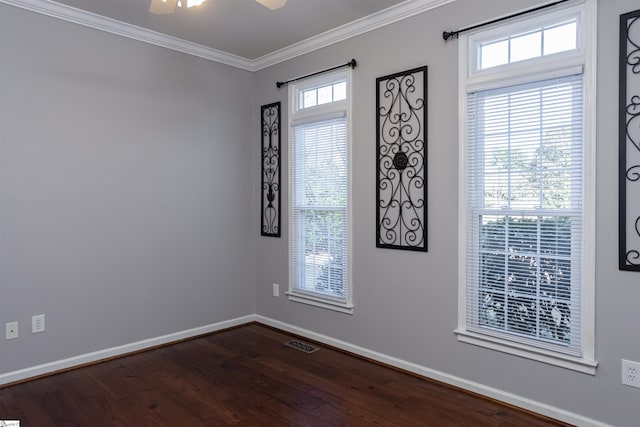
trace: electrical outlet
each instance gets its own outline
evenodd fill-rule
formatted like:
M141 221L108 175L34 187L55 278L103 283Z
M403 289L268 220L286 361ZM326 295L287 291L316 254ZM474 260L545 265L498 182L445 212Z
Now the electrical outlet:
M36 315L32 316L32 333L37 333L44 332L45 330L45 315L43 314L39 314L41 315Z
M636 362L622 359L622 383L630 386L640 388L640 362Z
M279 284L274 283L273 286L273 296L275 297L279 297Z
M18 338L19 335L18 330L18 322L16 321L14 322L10 322L6 323L6 330L5 339L8 340Z

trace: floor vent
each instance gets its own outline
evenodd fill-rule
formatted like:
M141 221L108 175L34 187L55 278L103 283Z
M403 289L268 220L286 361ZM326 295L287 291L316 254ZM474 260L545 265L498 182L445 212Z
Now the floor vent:
M290 341L285 343L285 345L296 349L309 354L315 352L319 350L319 348L313 346L296 340L292 340Z

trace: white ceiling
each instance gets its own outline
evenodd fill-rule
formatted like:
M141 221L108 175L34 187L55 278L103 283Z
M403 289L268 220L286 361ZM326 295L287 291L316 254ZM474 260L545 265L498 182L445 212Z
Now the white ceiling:
M59 3L182 39L245 58L253 60L311 37L398 4L405 0L289 0L282 9L271 11L253 0L208 0L200 6L189 8L177 8L175 13L168 15L153 15L148 12L150 0L56 0Z
M155 15L148 12L150 0L0 0L3 3L105 31L245 69L254 71L331 44L440 6L456 0L289 0L283 8L271 11L253 0L208 0L200 6L191 8L178 8L175 13L168 15Z

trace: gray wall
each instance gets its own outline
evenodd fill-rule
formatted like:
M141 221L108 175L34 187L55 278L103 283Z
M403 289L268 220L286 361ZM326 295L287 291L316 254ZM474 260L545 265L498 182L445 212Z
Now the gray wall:
M19 319L22 333L17 341L0 340L0 373L256 313L447 373L618 426L636 426L639 390L620 385L620 358L640 360L640 340L634 326L640 322L640 274L617 271L617 43L619 14L637 8L637 0L601 0L599 10L597 234L596 296L597 300L596 356L600 366L595 377L456 342L453 332L457 322L457 42L443 43L441 30L461 27L537 4L537 0L459 0L455 3L255 73L250 73L24 11L0 4L0 324ZM286 89L276 90L274 82L343 62L355 56L359 61L354 80L354 316L340 314L271 297L271 283L287 284L287 229L281 239L259 237L259 174L246 173L247 163L259 168L257 124L258 105L281 100L286 111ZM429 68L429 250L427 254L375 249L375 77L426 64ZM47 333L33 335L28 332L31 314L47 314ZM282 133L285 152L288 133Z
M443 43L442 30L460 28L538 4L538 0L459 0L454 3L257 72L257 104L281 100L286 111L286 90L276 90L274 82L345 62L354 56L360 64L354 71L353 98L354 111L353 120L353 271L355 315L349 316L273 297L271 283L287 284L287 229L280 240L259 237L257 244L257 306L259 314L446 373L618 426L638 426L640 390L621 385L620 358L640 360L640 336L635 328L640 322L640 274L617 271L617 116L618 14L638 8L637 0L600 0L599 21L597 181L596 358L600 363L596 377L458 342L453 333L457 323L457 187L458 183L457 90L457 42ZM429 172L429 253L423 254L375 248L375 77L421 65L429 65ZM288 135L283 133L284 151ZM282 201L287 200L286 186ZM283 224L289 223L285 212Z
M250 227L256 188L246 167L252 157L255 134L247 123L254 113L252 73L0 4L0 323L19 320L21 337L10 342L0 338L0 374L15 370L255 313L255 234ZM31 335L30 327L31 314L46 313L46 333Z

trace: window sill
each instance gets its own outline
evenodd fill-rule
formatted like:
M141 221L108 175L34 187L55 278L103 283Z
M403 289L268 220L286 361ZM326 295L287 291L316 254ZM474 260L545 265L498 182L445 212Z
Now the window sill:
M485 335L472 332L460 328L453 331L457 336L458 341L487 348L498 351L549 364L576 371L591 375L595 375L598 362L593 360L554 353L549 351L534 348L520 344Z
M288 291L287 294L289 301L292 301L319 307L352 315L354 310L353 304L321 298L299 293Z

